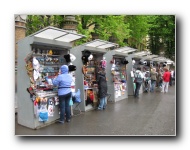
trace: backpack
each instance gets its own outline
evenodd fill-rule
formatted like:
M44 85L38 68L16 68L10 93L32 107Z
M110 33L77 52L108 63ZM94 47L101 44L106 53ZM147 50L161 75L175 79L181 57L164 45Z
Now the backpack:
M143 81L143 78L141 74L140 73L140 72L136 73L135 74L135 82L140 83L144 82Z

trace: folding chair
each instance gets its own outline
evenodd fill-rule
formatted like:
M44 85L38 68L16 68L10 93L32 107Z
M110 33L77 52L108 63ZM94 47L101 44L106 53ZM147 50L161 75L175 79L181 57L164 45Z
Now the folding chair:
M79 106L82 101L81 102L80 95L80 89L78 89L76 93L75 93L73 98L76 99L74 101L74 105L75 105L73 109L73 116L76 116L81 114L81 111Z
M74 105L75 105L73 109L73 116L76 116L81 114L82 113L80 107L79 106L81 102L75 102Z

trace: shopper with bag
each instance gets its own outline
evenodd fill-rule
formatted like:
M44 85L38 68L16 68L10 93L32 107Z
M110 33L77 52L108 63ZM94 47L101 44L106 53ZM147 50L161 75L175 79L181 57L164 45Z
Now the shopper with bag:
M139 67L138 66L137 70L136 70L134 75L135 79L134 81L136 85L134 97L137 97L135 98L139 97L139 91L144 78L144 76L142 72L141 73L141 68Z
M53 80L53 84L54 86L58 86L59 105L60 109L60 117L59 122L63 124L66 119L66 122L70 122L71 112L69 102L70 104L70 99L72 95L70 94L72 94L71 89L72 77L68 72L69 70L67 65L63 65L62 67L61 65L60 71L61 69L61 73L54 79ZM66 117L65 119L65 115L66 113Z

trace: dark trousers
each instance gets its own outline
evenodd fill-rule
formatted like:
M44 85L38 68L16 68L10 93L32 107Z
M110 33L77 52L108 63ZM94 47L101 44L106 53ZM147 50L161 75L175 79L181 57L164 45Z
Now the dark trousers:
M140 83L136 82L136 87L134 96L137 97L139 96L139 91L142 83Z
M59 101L60 115L60 121L64 121L65 119L65 113L66 115L66 119L69 120L70 118L71 112L69 102L70 102L71 94L72 93L67 93L69 94L59 96Z

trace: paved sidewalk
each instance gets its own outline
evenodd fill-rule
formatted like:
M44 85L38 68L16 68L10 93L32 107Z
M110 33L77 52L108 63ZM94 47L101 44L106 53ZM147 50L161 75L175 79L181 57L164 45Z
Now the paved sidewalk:
M46 127L41 128L36 130L31 129L18 125L15 116L15 135L22 136L34 135L61 136L81 136L86 135L91 136L92 135L99 136L97 135L106 136L146 136L144 135L151 136L153 135L158 136L176 136L176 101L175 86L171 86L168 93L160 93L158 89L155 93L145 93L141 94L139 98L135 98L131 96L127 99L114 103L108 103L106 110L100 111L93 110L84 113L78 116L73 116L70 123L59 124L55 123Z

